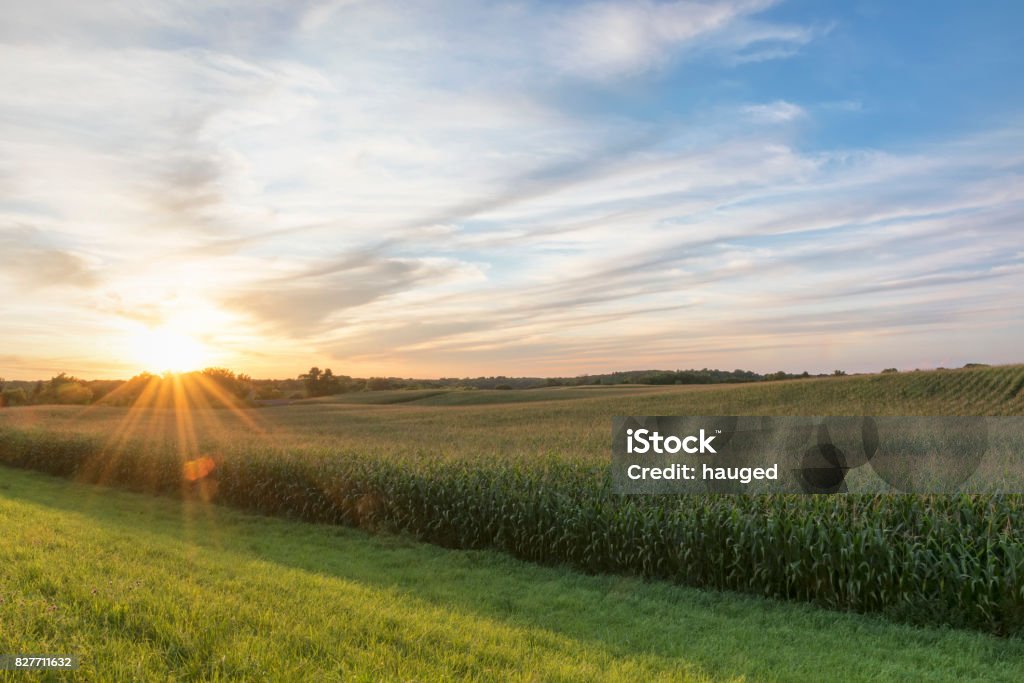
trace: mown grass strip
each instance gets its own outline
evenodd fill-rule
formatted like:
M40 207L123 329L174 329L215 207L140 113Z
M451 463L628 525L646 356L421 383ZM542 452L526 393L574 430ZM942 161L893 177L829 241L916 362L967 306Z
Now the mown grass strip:
M609 576L588 577L563 569L537 567L488 551L448 551L391 535L370 536L355 530L254 516L218 506L119 492L0 467L0 652L71 652L82 656L83 668L70 680L545 680L670 680L1019 681L1024 643L967 632L917 628L803 606ZM0 674L0 680L23 680L13 674Z

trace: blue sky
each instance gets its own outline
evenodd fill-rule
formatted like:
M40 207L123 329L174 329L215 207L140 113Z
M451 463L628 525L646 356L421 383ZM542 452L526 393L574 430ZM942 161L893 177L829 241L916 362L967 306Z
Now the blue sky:
M1017 46L1024 5L1012 2L775 2L763 0L688 2L203 2L77 3L44 0L5 7L0 41L0 310L7 332L0 341L0 376L31 379L65 371L93 378L192 365L225 365L258 376L292 376L315 364L355 376L567 375L635 368L740 367L763 371L858 371L1020 361L1024 281L1024 52Z

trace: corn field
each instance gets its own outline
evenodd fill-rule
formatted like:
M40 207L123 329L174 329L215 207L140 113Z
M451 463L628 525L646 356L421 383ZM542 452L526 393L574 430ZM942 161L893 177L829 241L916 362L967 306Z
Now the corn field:
M533 562L568 565L584 571L632 574L696 586L813 603L834 609L883 614L905 621L974 628L1002 635L1024 635L1024 504L1019 496L932 497L912 496L677 496L624 497L612 495L605 465L552 457L523 461L485 461L376 458L349 453L328 457L313 453L249 452L220 457L213 477L196 482L187 481L176 449L126 445L113 454L95 436L0 428L0 463L157 494L206 496L219 502L267 514L409 534L451 548L494 548Z
M1024 365L714 387L575 390L570 401L557 389L418 396L384 391L378 398L393 405L356 405L338 401L250 411L47 407L0 409L0 463L149 493L194 497L272 515L402 533L451 548L496 549L533 562L571 566L584 571L639 575L695 586L807 602L839 610L884 614L899 620L973 628L1004 635L1024 636L1024 496L616 496L609 485L610 419L612 415L1024 415Z

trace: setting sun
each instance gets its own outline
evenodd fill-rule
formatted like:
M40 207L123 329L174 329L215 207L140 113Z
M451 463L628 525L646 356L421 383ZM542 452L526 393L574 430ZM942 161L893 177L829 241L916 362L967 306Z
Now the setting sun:
M188 334L164 326L153 329L146 329L139 333L133 341L133 351L135 358L144 370L152 372L182 372L200 369L209 363L209 351L204 345Z

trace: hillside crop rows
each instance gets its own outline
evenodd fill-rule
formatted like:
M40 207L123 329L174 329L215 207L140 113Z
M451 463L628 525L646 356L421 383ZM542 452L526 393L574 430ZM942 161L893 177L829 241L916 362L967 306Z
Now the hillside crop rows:
M612 494L607 474L611 415L622 414L1023 414L1024 367L1007 367L785 382L739 387L647 389L561 401L454 406L313 404L235 414L228 411L202 411L41 408L7 410L0 416L0 463L160 494L195 496L269 514L407 533L447 547L494 548L540 563L569 565L588 572L626 573L890 616L904 620L970 627L1000 634L1024 635L1024 502L1020 496L870 496L796 497L690 496L622 497ZM207 456L217 465L210 476L195 483L185 481L183 463Z

